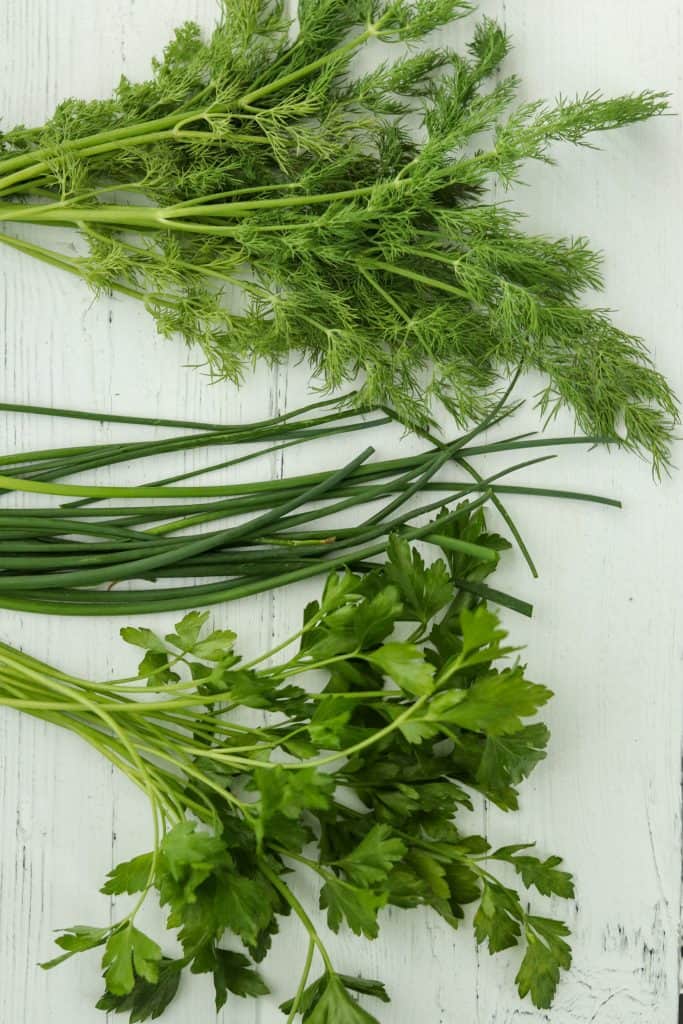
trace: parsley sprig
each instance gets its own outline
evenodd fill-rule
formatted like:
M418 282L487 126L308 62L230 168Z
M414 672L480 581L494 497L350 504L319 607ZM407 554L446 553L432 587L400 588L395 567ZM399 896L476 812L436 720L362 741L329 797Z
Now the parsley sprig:
M142 626L122 629L123 640L145 651L135 678L110 682L77 680L5 645L0 646L0 702L68 728L96 747L148 795L154 819L154 849L112 869L102 891L133 898L131 909L113 925L68 927L56 940L62 952L48 967L83 951L101 947L105 990L99 1008L130 1013L131 1022L158 1017L174 997L183 972L212 975L218 1009L229 999L264 996L269 989L257 967L275 942L281 916L295 915L310 940L298 987L282 1007L289 1024L378 1024L365 999L389 1000L381 982L341 974L298 884L302 872L314 877L328 928L376 939L385 907L428 907L456 929L474 906L474 936L493 953L518 945L522 948L516 987L539 1007L550 1006L561 972L572 963L566 924L530 909L531 893L519 893L513 879L544 897L572 898L574 883L557 856L539 858L528 844L492 848L488 840L461 827L457 815L478 795L509 811L517 807L519 785L545 756L549 730L535 716L552 692L529 679L495 612L458 581L476 586L492 572L506 541L487 530L481 508L437 522L444 555L429 566L404 537L392 536L385 563L365 573L331 572L320 599L308 605L297 634L248 663L235 652L236 635L229 630L206 631L207 613L189 612L165 638ZM181 946L178 956L165 955L159 942L136 927L138 910L152 893L157 897ZM258 714L260 724L250 724L247 708Z
M653 366L642 340L616 327L606 310L581 304L582 293L602 286L600 259L583 237L560 239L524 232L520 215L496 199L494 189L518 181L527 160L553 162L556 142L590 146L594 134L645 120L666 111L666 95L650 91L608 99L596 94L516 105L518 78L498 75L511 44L502 27L486 17L477 23L464 53L439 44L436 33L473 10L466 0L299 0L295 34L280 0L222 0L222 17L208 40L192 22L180 27L146 82L134 83L123 77L110 100L62 102L44 127L14 129L0 136L0 221L75 228L87 247L77 256L51 248L47 237L27 239L3 232L0 242L85 279L97 293L110 290L143 301L164 336L179 333L202 350L214 374L237 382L256 357L278 362L292 351L303 354L330 390L363 372L359 404L391 404L405 421L423 426L430 399L446 400L461 419L480 418L491 406L495 383L511 367L540 371L547 381L539 402L549 415L563 405L573 409L582 432L611 439L650 454L656 471L666 466L678 407L669 385ZM381 62L361 75L353 60L372 43Z

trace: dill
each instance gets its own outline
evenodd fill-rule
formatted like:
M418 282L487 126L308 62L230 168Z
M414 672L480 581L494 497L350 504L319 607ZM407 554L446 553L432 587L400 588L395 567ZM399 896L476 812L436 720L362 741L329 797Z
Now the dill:
M238 383L256 358L277 362L293 352L304 356L326 390L359 378L358 406L389 405L410 424L424 428L432 401L444 401L459 422L482 419L493 406L500 383L513 370L539 370L546 379L538 404L549 418L563 405L573 409L579 429L650 455L656 473L667 467L679 406L665 378L655 369L642 340L615 327L605 309L584 306L581 293L601 286L600 258L582 237L563 239L525 233L518 213L493 198L492 187L517 182L528 159L553 163L553 143L589 145L592 134L647 119L666 111L666 95L650 91L607 99L596 93L550 103L517 104L518 79L498 75L510 45L503 28L487 17L478 21L464 54L434 43L433 32L472 12L471 4L455 0L299 0L296 33L281 3L268 0L223 0L220 20L207 40L193 22L180 27L145 83L123 79L107 101L66 100L42 128L18 127L0 136L0 221L75 228L88 248L75 257L3 232L0 241L80 276L97 292L114 291L143 301L164 336L180 335L202 349L213 374ZM369 41L385 43L386 58L368 73L358 74L353 60Z

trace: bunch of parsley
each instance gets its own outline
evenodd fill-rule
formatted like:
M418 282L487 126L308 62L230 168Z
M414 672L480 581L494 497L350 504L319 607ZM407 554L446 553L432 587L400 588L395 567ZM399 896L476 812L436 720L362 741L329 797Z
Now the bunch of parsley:
M428 907L457 929L472 903L475 938L493 953L521 944L523 952L515 983L539 1007L550 1006L561 972L572 963L566 924L529 909L529 899L508 882L516 873L524 886L546 896L573 897L573 882L556 855L541 860L524 844L493 849L486 838L463 831L457 815L477 793L508 811L518 807L518 785L545 756L548 728L533 718L552 692L528 679L495 614L454 580L479 583L494 567L461 549L468 542L497 553L509 545L487 530L481 508L438 525L445 557L428 566L404 538L393 537L386 562L363 574L331 573L319 601L308 605L298 634L247 664L234 652L235 635L227 629L203 635L207 613L190 612L165 639L142 627L122 630L124 640L146 650L136 678L112 683L83 682L3 645L0 649L0 702L67 727L95 746L149 795L154 821L154 849L110 871L104 893L136 896L132 909L113 925L69 927L56 941L64 952L47 966L100 946L106 991L97 1006L108 1011L129 1011L131 1022L159 1016L175 995L184 969L213 976L217 1008L235 996L258 997L269 991L256 965L267 956L283 916L294 914L309 938L298 988L282 1007L289 1024L377 1024L377 1018L356 999L389 1001L382 982L341 974L298 890L299 873L313 873L319 885L319 903L330 929L377 938L384 907ZM152 891L167 913L167 927L177 934L181 951L172 957L136 926L136 914ZM298 650L275 665L272 656L298 641ZM239 711L258 711L262 725L249 725Z
M222 17L208 41L191 22L179 29L146 83L122 78L111 99L91 102L68 99L42 128L15 128L0 137L0 221L76 227L86 241L88 254L74 256L3 233L0 241L81 276L96 290L112 290L143 300L164 336L179 333L202 348L214 373L236 381L256 357L277 361L293 351L303 354L329 389L361 373L364 383L358 402L391 405L411 424L424 424L430 398L445 400L460 419L479 418L490 408L494 386L509 368L536 369L548 379L539 401L546 412L569 405L583 431L650 453L656 470L666 465L678 405L666 381L653 367L641 340L615 327L605 310L581 305L581 292L601 287L600 260L583 238L555 239L523 232L518 214L496 200L493 189L517 181L525 160L552 162L551 148L559 140L588 146L591 134L644 120L665 111L665 95L651 92L606 99L597 94L514 106L519 80L497 75L510 46L504 30L488 18L479 21L464 54L426 38L472 10L467 0L299 0L295 29L281 0L222 0ZM381 56L375 69L360 75L353 60L370 43Z

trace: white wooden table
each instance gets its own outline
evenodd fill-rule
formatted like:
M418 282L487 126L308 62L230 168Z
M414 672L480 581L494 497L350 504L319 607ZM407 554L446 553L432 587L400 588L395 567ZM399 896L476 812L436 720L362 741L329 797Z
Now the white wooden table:
M380 943L332 939L341 966L385 979L396 1002L381 1018L396 1024L592 1024L673 1024L677 1020L680 865L680 754L683 664L683 474L655 486L647 465L621 453L576 453L539 472L537 478L623 497L624 511L517 499L511 506L533 545L542 579L531 581L518 555L509 556L501 582L535 601L534 621L507 616L515 641L526 643L531 674L557 691L547 714L553 733L550 756L524 788L522 812L511 816L480 809L473 820L499 843L536 837L543 851L563 853L577 880L577 900L570 910L576 960L549 1015L517 1000L512 984L518 956L477 954L469 927L453 934L437 917L415 912L387 915ZM145 848L150 832L143 798L74 736L0 710L0 1023L8 1024L88 1024L100 1018L92 1006L100 991L96 952L46 975L35 963L52 955L52 929L77 923L105 923L113 909L97 891L112 864ZM250 419L304 403L307 378L302 368L261 369L239 394L186 368L183 344L160 341L147 314L128 300L92 300L80 282L0 248L0 394L7 400L200 419ZM683 309L681 283L683 213L681 120L676 116L609 136L604 154L562 148L559 168L531 167L519 199L537 231L588 234L607 254L608 300L620 324L647 337L660 366L683 392ZM4 125L41 123L64 96L107 96L121 72L139 78L176 24L189 17L211 25L213 0L94 0L4 0L0 6L0 111ZM678 0L525 0L486 0L482 10L507 21L516 42L508 67L523 74L527 96L663 88L674 93L673 110L681 110L682 10ZM134 660L115 635L123 621L46 618L0 613L0 636L76 673L127 674ZM316 584L214 610L214 621L234 628L253 652L294 626ZM294 925L286 929L265 969L275 996L255 1002L232 1001L218 1020L240 1024L275 1024L305 947ZM0 420L2 451L69 439L129 437L132 431L5 415ZM171 1024L215 1021L209 979L194 977L164 1018ZM290 455L263 468L267 474L299 470L301 461Z

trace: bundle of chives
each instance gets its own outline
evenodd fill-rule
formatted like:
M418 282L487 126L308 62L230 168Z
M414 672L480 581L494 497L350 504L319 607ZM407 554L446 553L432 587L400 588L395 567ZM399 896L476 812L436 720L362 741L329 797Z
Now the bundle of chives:
M534 573L533 562L500 497L504 494L534 494L620 505L614 500L597 495L500 483L507 475L555 456L541 454L485 477L468 460L482 455L572 443L595 443L596 438L537 438L527 434L489 443L474 443L484 431L501 422L519 406L508 404L509 392L484 422L445 445L428 434L429 448L420 454L369 462L375 450L369 446L342 468L279 479L211 485L179 483L187 479L235 465L282 448L385 424L393 419L391 410L376 410L363 420L349 403L353 396L319 402L269 420L238 426L120 416L3 403L0 410L144 425L188 428L194 432L164 439L40 450L0 456L0 490L73 498L59 507L7 508L0 511L0 607L67 615L137 614L216 604L269 590L345 566L362 571L372 567L372 559L384 552L390 534L397 531L410 540L429 539L440 527L423 521L426 514L441 511L440 524L460 513L450 506L471 495L468 510L491 500L502 513ZM102 486L57 482L93 469L169 453L248 443L257 446L252 452L140 486ZM329 517L376 502L383 503L380 510L350 526L329 526ZM471 581L479 594L528 615L530 604ZM448 463L466 472L466 480L446 480L436 477ZM458 541L466 555L490 560L491 551L470 546ZM220 527L201 533L184 531L208 522L220 523ZM166 577L184 581L182 586L148 585ZM423 497L417 508L407 504L417 495ZM102 504L109 499L124 500L124 505ZM128 589L112 590L112 584L128 583ZM129 587L134 580L147 585Z

